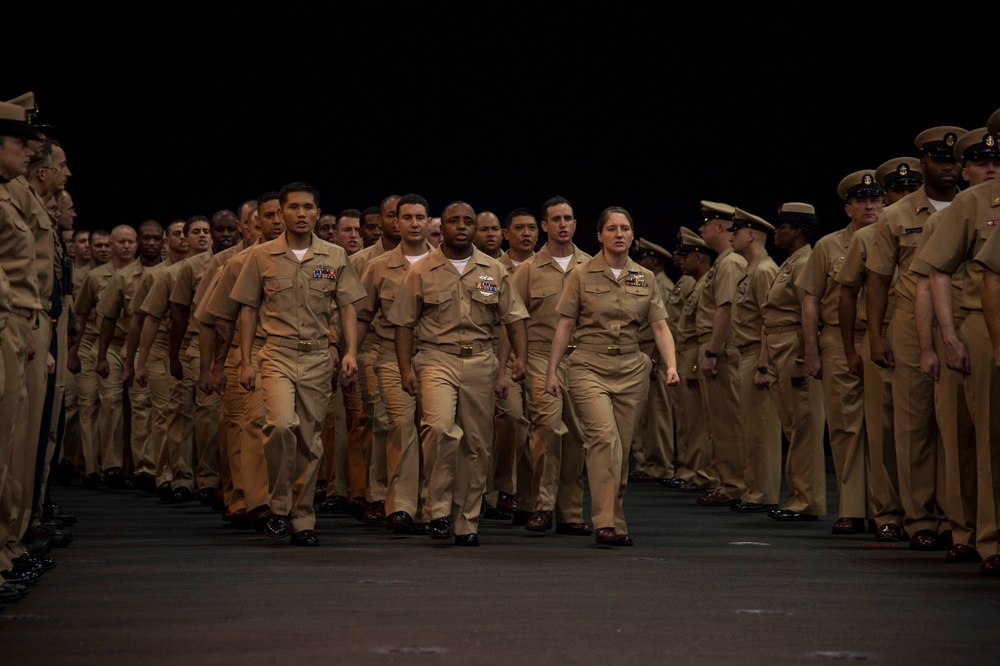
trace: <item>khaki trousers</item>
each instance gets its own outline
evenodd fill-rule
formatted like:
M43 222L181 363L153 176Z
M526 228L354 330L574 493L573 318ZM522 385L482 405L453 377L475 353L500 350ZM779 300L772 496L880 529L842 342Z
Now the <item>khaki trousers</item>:
M80 445L84 462L85 475L98 474L103 470L100 464L100 435L98 425L98 416L100 408L100 392L99 387L100 379L95 370L97 351L97 338L91 335L85 335L79 344L78 355L80 362L80 370L77 376L78 402L80 429Z
M893 370L880 367L871 360L867 331L860 350L864 365L865 424L868 442L869 497L871 506L871 514L879 528L889 523L902 528L904 513L898 492L898 480L891 379Z
M774 381L765 389L758 388L753 381L760 356L760 345L756 344L740 351L740 397L741 419L744 430L744 470L743 475L746 487L742 497L744 501L765 504L777 504L780 496L781 470L781 425L775 406L775 399L778 387Z
M662 366L658 363L654 368L650 379L649 394L634 439L632 449L636 469L659 479L668 479L675 476L674 464L675 450L675 412L677 404L673 391L667 386Z
M941 456L938 467L944 467L944 482L939 481L938 488L944 488L946 514L949 520L953 543L976 547L977 471L976 433L966 396L966 376L962 373L951 369L941 360L938 380L935 385L935 407L941 442ZM938 350L944 350L940 332L935 330L935 345Z
M387 482L386 455L386 439L388 427L388 419L382 398L377 374L375 370L375 363L378 356L378 349L365 353L359 360L359 386L363 394L366 408L370 412L371 426L371 437L368 481L369 501L385 501Z
M103 471L123 467L124 442L124 385L122 380L124 361L120 340L113 340L109 346L106 355L110 373L107 378L98 378L100 407L98 414L98 431L100 439L100 461L99 468ZM94 353L96 359L96 343Z
M282 467L283 450L279 447L266 447L264 431L266 423L266 409L261 377L261 351L263 342L256 338L251 354L257 374L257 379L254 391L248 392L236 382L236 391L241 403L241 412L244 416L240 422L242 426L238 434L240 455L240 470L246 507L251 511L270 504L271 494L276 484L279 471Z
M196 388L200 377L200 348L198 336L192 336L186 350L182 349L180 354L184 370L185 379L190 377L194 386L193 398L194 440L197 467L195 471L196 486L200 489L216 489L220 487L219 455L219 422L221 414L221 397L217 394L206 395Z
M323 471L327 485L327 496L337 495L351 498L352 473L360 473L360 482L355 482L355 487L364 492L365 479L367 472L363 465L363 458L352 461L349 456L347 436L347 416L345 404L345 392L338 387L337 391L331 394L330 401L324 421L322 435L324 446Z
M394 348L383 343L378 355L376 369L380 384L380 390L387 417L386 457L387 481L385 511L387 515L403 510L420 523L426 495L426 481L423 475L417 416L418 400L402 390L399 368Z
M698 344L678 351L678 370L681 377L681 382L678 388L678 401L681 418L678 425L677 452L679 476L686 481L692 482L703 488L714 488L718 483L718 479L711 465L711 435L701 393L702 378L699 369L692 372L692 368L700 368ZM688 386L687 380L693 378L697 381L694 386Z
M36 319L31 320L16 314L11 314L0 345L0 357L2 361L3 383L0 389L4 407L0 410L0 567L6 569L12 566L11 560L23 552L18 543L22 535L16 531L20 513L26 508L20 505L23 492L24 467L27 461L28 448L33 453L35 448L27 446L28 418L28 398L26 369L28 365L27 351L32 339L32 328Z
M221 409L218 434L219 450L219 464L220 480L224 503L230 513L247 509L242 477L242 444L240 435L246 415L239 391L239 375L238 371L239 351L238 347L231 347L224 362L224 371L226 378L226 388L221 397Z
M742 478L743 468L744 431L741 422L740 402L739 353L735 346L728 344L719 353L717 360L718 374L713 378L701 377L701 393L705 412L709 416L708 425L711 435L711 451L712 467L718 479L717 490L731 498L741 498L746 484ZM699 359L703 359L708 343L702 343L699 348Z
M508 393L505 399L496 399L494 437L492 445L485 497L488 503L493 506L497 506L498 490L515 496L519 506L531 506L533 502L530 479L531 475L528 441L529 421L525 415L523 387L520 383L511 380L513 358L506 367L502 371L507 373Z

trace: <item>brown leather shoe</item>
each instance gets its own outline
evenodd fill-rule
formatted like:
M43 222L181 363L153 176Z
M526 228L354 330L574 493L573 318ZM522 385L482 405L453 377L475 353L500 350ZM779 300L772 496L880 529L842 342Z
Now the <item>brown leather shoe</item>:
M874 539L878 542L898 542L902 540L902 529L900 526L893 524L886 524L877 529Z
M1000 576L1000 555L990 555L980 566L980 574L987 576Z
M975 548L961 544L956 544L947 550L945 557L945 561L953 563L964 563L979 562L983 560Z
M711 492L711 489L702 487L698 485L692 481L685 483L678 488L681 492L690 493L695 494L693 493L703 494Z
M714 491L710 493L697 498L696 502L703 506L731 506L739 504L740 500L736 498L732 498L725 494L719 491Z
M623 535L616 535L615 540L615 545L619 547L630 547L634 545L632 538L629 535L625 534Z
M386 519L385 509L384 508L384 500L378 500L380 501L371 502L366 509L362 517L362 522L366 524L374 524L379 523Z
M834 524L832 528L832 534L842 535L857 534L865 531L865 520L861 518L840 517Z
M524 529L535 532L548 532L552 525L553 515L551 511L535 511L528 519Z
M911 536L910 543L910 548L916 550L931 551L937 549L937 535L935 531L930 529L926 529L918 531Z
M595 538L597 543L603 545L616 545L617 539L614 528L609 527L607 528L598 528L596 531Z
M497 506L496 508L505 513L512 514L518 510L518 504L514 496L498 490Z
M557 523L555 530L557 534L580 536L589 536L593 534L592 528L587 523L572 522L574 523Z

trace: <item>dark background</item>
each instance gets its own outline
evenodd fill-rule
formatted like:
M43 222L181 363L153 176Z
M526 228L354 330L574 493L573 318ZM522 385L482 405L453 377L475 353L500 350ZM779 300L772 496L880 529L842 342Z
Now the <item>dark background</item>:
M501 215L520 205L537 211L544 199L559 193L573 202L578 221L577 244L592 251L596 216L606 206L621 205L632 211L638 234L669 246L680 224L696 228L700 199L727 202L769 219L784 200L815 204L826 233L847 223L835 188L844 175L914 151L917 133L936 124L980 128L1000 103L994 82L996 29L983 22L943 16L918 22L890 8L884 14L863 5L788 5L734 12L717 4L640 7L625 3L368 3L344 9L341 3L203 3L73 9L50 15L16 8L4 31L18 34L5 41L5 52L30 54L21 60L9 58L0 81L0 99L34 90L42 113L65 148L73 175L68 184L84 228L208 215L296 179L318 186L325 212L376 205L389 193L421 192L435 213L456 198Z

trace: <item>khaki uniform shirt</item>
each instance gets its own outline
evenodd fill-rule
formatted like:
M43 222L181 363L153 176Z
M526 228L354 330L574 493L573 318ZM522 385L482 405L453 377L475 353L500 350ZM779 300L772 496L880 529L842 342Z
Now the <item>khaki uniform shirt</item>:
M207 265L214 255L208 250L179 263L179 267L169 298L170 303L189 307L193 310L194 296L201 282ZM198 333L198 323L195 318L189 316L187 336Z
M496 321L507 324L526 318L528 313L505 267L498 261L489 257L474 247L463 272L459 274L451 260L446 258L439 246L407 272L388 317L390 324L414 329L416 338L423 344L457 346L489 344L497 337Z
M242 238L238 243L212 256L205 265L201 278L192 298L191 305L192 315L201 321L197 314L202 303L210 291L217 283L216 278L223 266L232 258L248 247Z
M678 280L670 292L661 292L661 295L665 295L666 301L667 321L673 337L678 344L682 341L680 327L685 302L695 287L696 280L691 275L682 275Z
M939 211L932 214L928 219L916 250L916 254L910 264L910 268L917 277L922 276L929 277L931 273L931 266L919 256L924 246L933 242L935 232L941 218L943 211ZM965 314L961 307L962 293L967 275L967 264L963 263L952 275L952 295L953 315L957 318L962 318Z
M663 299L666 309L666 300L673 291L675 287L673 282L665 272L661 272L656 274L654 279L660 294ZM645 322L640 329L639 337L646 353L651 355L655 342L655 338L649 322ZM668 312L668 321L669 319L669 310Z
M835 278L838 283L850 287L861 287L858 298L856 318L857 323L867 325L867 310L865 304L865 286L867 275L866 261L877 230L877 224L872 224L858 230L852 237L842 265ZM891 320L895 307L895 289L890 289L887 301L887 308L884 320L887 324ZM893 274L893 285L898 278L898 268Z
M962 292L961 307L968 311L982 311L982 264L972 261L979 253L1000 224L1000 182L991 180L958 193L953 200L950 206L941 212L941 218L934 236L934 241L923 248L918 256L930 265L945 273L954 274L965 262L969 262Z
M857 228L852 221L846 228L827 235L817 241L805 270L796 278L795 285L807 293L820 299L820 326L839 326L840 284L836 278L845 260L845 256ZM865 309L864 300L859 296L858 309ZM857 327L862 328L862 323L859 319ZM887 274L893 274L891 270Z
M97 307L106 287L110 284L112 277L119 271L114 267L113 260L91 270L84 281L79 294L74 301L78 312L88 314L87 327L83 334L97 336L100 332L104 318L97 309Z
M765 331L790 326L801 326L801 303L798 291L795 286L805 270L813 251L811 245L807 244L797 250L780 266L777 274L769 289L761 310Z
M912 312L915 299L917 277L910 268L926 224L930 216L935 212L923 188L908 195L885 209L876 223L876 238L869 251L866 267L883 275L892 275L898 266L898 278L895 289L897 300L897 307L907 307Z
M138 259L115 273L101 294L95 310L102 318L112 318L116 320L115 340L124 340L128 333L132 314L131 305L146 268Z
M762 333L763 319L761 315L761 308L766 299L769 288L778 271L778 267L771 257L765 253L758 257L748 265L746 274L740 281L737 287L737 295L733 312L732 342L739 347L762 342Z
M556 308L560 315L576 320L576 336L579 344L594 345L623 346L640 343L639 332L643 323L665 320L667 316L664 303L652 273L629 258L617 278L606 262L602 251L595 256L576 267L567 278Z
M216 276L215 285L199 307L197 315L203 323L214 324L217 319L236 322L231 347L238 347L240 343L239 326L239 315L241 304L233 299L230 294L254 246L251 246L232 257L220 270ZM266 334L261 324L261 318L257 317L255 336L259 338L265 338Z
M695 320L697 335L702 336L711 333L714 326L714 318L718 307L734 302L739 281L746 272L746 261L731 248L727 248L718 257L706 275L705 283L699 302Z
M697 331L696 320L700 301L708 275L707 272L695 281L691 289L681 306L681 316L678 326L678 347L688 347L697 345L699 336Z
M169 268L173 265L168 259L144 271L132 300L129 304L130 315L133 316L138 312L144 314L148 313L143 307L146 299L159 276L166 273ZM169 334L170 326L170 317L161 317L157 337L165 337Z
M388 321L388 313L392 308L398 291L407 272L413 264L403 255L402 247L398 245L392 250L382 254L367 263L361 276L362 285L366 293L366 297L356 304L358 320L371 323L374 332L385 343L393 343L395 336L395 327ZM425 242L425 249L428 254L434 247ZM425 257L417 262L424 261Z
M39 298L45 312L51 311L53 288L56 277L56 265L60 266L59 274L61 278L61 245L58 241L56 227L45 208L43 203L24 176L20 176L9 183L8 188L12 197L18 201L19 208L26 213L25 219L35 238L35 270L37 275Z
M304 341L328 340L334 309L351 304L363 298L365 294L357 274L351 266L343 248L314 236L301 261L287 245L286 232L274 240L251 248L230 295L237 302L258 309L261 326L266 335Z
M985 242L975 258L976 262L995 273L1000 274L1000 234L991 234L990 239Z
M512 275L513 284L526 308L529 316L526 322L527 340L529 344L550 345L554 337L556 328L561 316L555 309L564 287L565 281L574 268L593 257L574 245L574 250L564 273L558 262L552 257L546 244L537 253L517 267Z
M10 284L11 298L11 307L37 311L42 307L39 295L39 284L35 266L35 237L27 222L27 212L14 199L8 189L10 184L0 182L0 265L6 273Z
M2 332L6 329L11 310L11 292L9 280L4 269L0 265L0 338L2 338ZM0 396L2 396L2 391L0 391ZM3 371L0 371L1 376Z

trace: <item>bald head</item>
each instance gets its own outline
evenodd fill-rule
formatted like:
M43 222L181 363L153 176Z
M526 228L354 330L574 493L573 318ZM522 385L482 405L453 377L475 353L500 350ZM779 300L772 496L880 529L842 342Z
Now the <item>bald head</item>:
M501 253L501 248L502 234L500 222L498 216L490 211L485 211L478 214L476 218L477 224L474 238L474 242L477 248L484 253L492 257L499 257Z
M134 259L137 246L137 234L135 229L128 225L118 225L112 229L111 233L112 249L112 259L119 268L129 263Z

